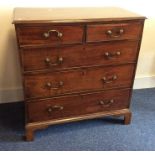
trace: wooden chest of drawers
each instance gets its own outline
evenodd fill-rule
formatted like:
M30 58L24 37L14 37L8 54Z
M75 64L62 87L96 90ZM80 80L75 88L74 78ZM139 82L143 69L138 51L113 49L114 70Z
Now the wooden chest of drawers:
M145 17L143 17L119 8L89 8L43 9L18 8L14 10L14 18L13 22L15 25L21 65L21 69L23 80L23 85L25 97L26 117L26 140L33 140L33 135L35 130L45 128L52 124L55 124L74 121L101 117L111 115L117 116L124 115L124 124L129 124L131 119L131 113L129 109L130 105L130 101L135 73Z

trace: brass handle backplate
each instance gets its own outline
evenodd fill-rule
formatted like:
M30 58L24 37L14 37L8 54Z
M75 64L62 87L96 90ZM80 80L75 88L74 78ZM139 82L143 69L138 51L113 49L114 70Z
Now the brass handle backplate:
M108 36L115 38L119 37L124 33L124 29L120 28L122 29L119 29L107 30L106 33Z
M49 38L51 33L55 33L58 38L60 38L64 35L62 33L57 30L50 30L47 32L43 33L44 38Z
M99 105L101 105L105 107L107 107L111 105L113 102L114 104L114 99L112 99L105 101L101 100L99 101Z
M105 76L100 79L105 83L110 83L114 81L118 78L117 75L114 75L112 76L107 77Z
M63 110L65 108L63 106L57 105L53 105L55 106L49 106L47 109L47 111L50 115L53 111L58 110Z
M44 60L47 66L57 66L62 64L64 60L63 57L59 56L60 57L57 57L56 63L52 63L51 59L48 57L44 58L46 59Z
M115 58L121 55L121 52L119 51L114 52L110 53L112 52L105 52L104 55L106 59L110 59Z
M51 83L53 82L47 82L45 85L46 88L51 89L55 89L56 90L62 88L64 84L63 81L60 81L56 84Z

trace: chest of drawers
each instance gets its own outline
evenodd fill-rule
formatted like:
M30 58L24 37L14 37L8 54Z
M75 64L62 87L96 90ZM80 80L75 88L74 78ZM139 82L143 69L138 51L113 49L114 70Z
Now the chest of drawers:
M15 8L13 24L14 22L16 32L21 65L21 71L23 79L23 85L25 101L26 127L26 140L32 141L36 130L48 127L49 125L100 117L112 115L117 116L124 115L124 124L129 124L131 119L130 100L140 46L145 17L141 16L119 8L83 8L49 9Z

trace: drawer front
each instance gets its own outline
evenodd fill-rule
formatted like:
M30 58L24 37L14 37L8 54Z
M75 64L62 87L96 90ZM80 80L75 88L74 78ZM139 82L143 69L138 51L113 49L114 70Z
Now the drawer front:
M108 24L104 24L88 25L87 28L87 42L92 42L105 41L114 40L131 39L139 39L140 37L141 32L142 28L142 24L139 22L134 22L132 23L126 23Z
M21 27L17 27L17 33L20 46L21 45L31 45L46 44L51 45L68 44L77 43L81 43L83 39L83 26L30 26L25 26Z
M130 41L123 41L121 42L117 42L100 44L100 45L96 44L86 45L87 46L82 45L78 45L74 46L59 48L47 48L35 49L37 48L29 49L23 49L21 53L22 55L22 60L23 66L25 71L44 70L45 69L56 70L60 70L69 68L85 66L102 65L118 64L121 63L134 62L136 61L137 53L138 42Z
M29 122L42 121L56 119L60 119L79 116L82 115L100 112L105 111L118 110L128 108L129 104L129 90L111 90L113 91L97 92L99 93L76 95L72 96L48 99L47 100L31 101L27 103L28 118Z
M41 98L54 96L58 96L64 94L69 94L79 92L87 91L91 91L110 88L119 87L130 87L132 83L132 79L134 71L134 65L123 65L125 66L109 67L99 67L76 70L71 71L55 72L45 74L25 75L25 88L26 98Z

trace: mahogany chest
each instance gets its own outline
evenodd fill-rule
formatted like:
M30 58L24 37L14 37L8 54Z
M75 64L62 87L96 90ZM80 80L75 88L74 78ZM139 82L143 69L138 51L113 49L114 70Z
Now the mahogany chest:
M14 11L14 17L13 22L15 26L16 33L21 65L21 72L23 79L23 85L25 101L26 127L26 141L32 141L36 130L45 128L52 124L56 124L87 119L97 118L110 115L119 116L124 116L124 124L129 124L131 120L130 102L138 57L141 41L145 17L133 13L119 8L16 8Z

